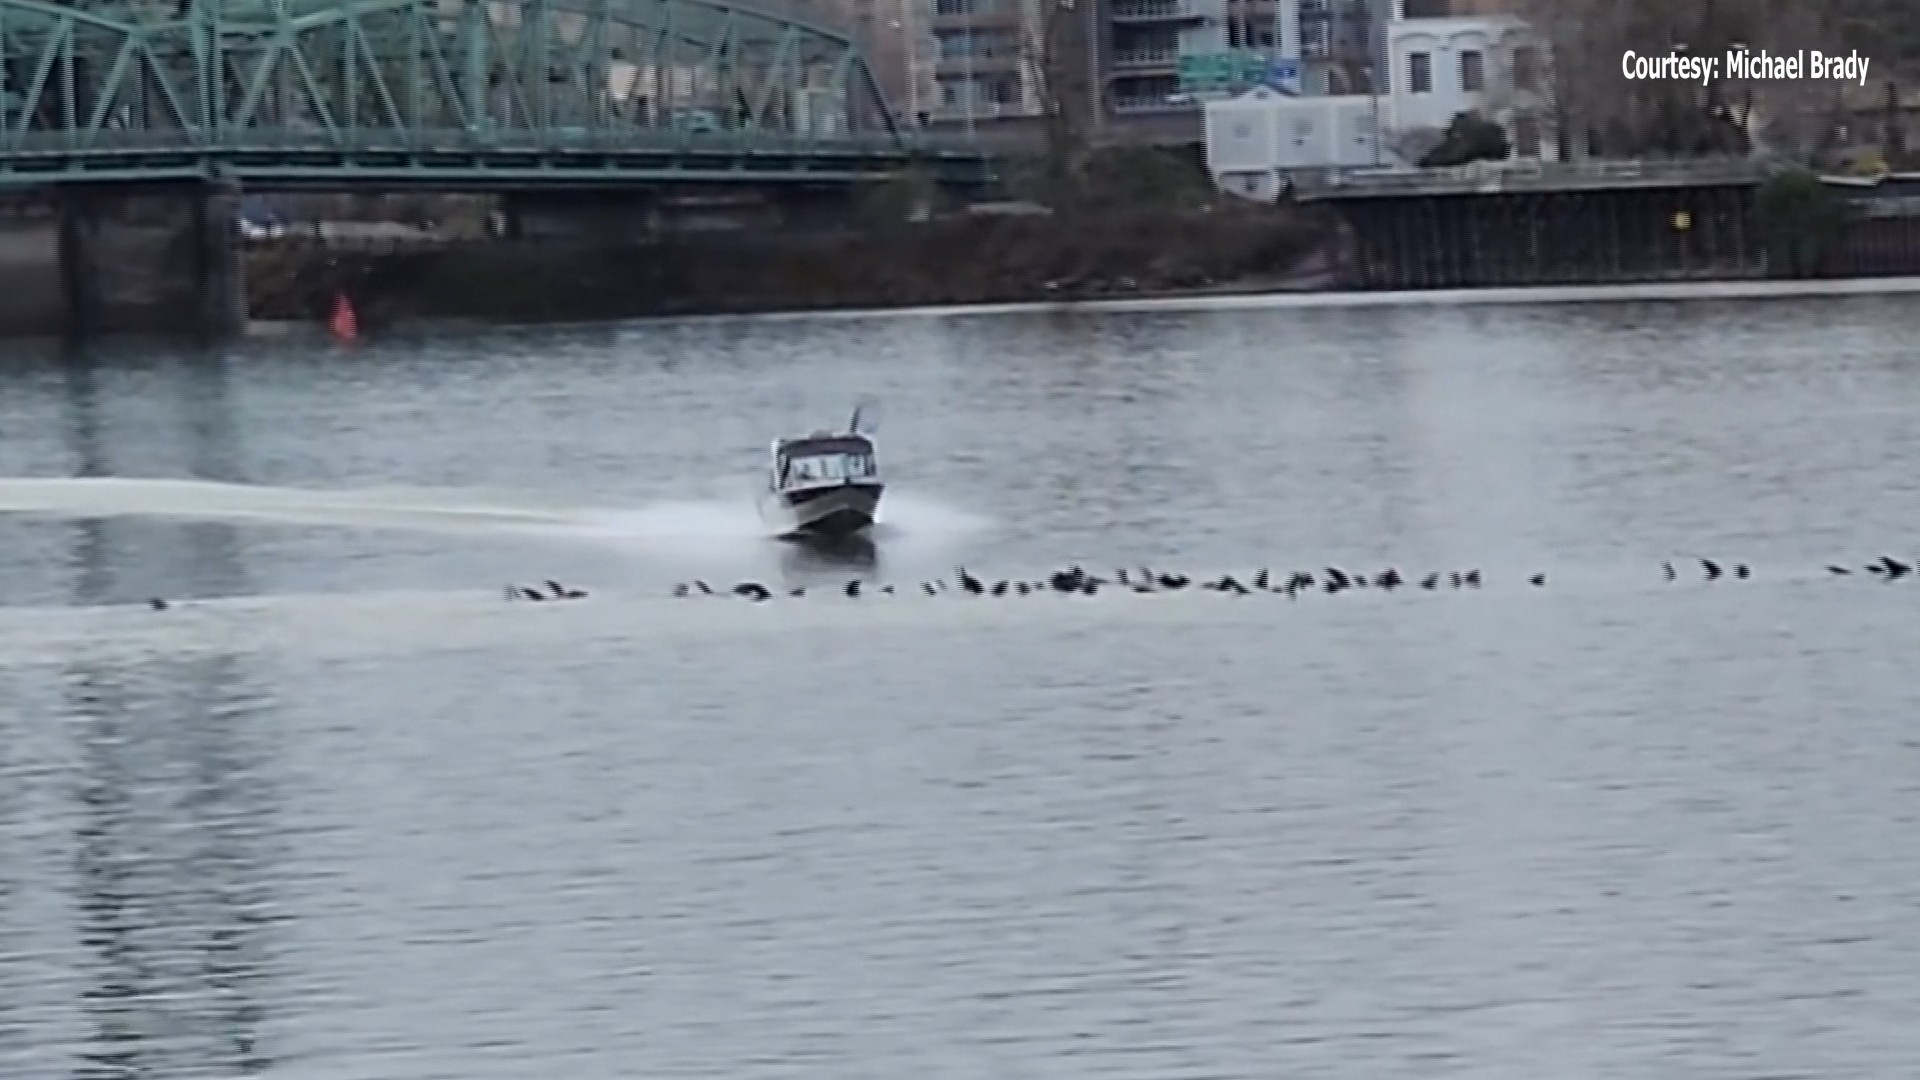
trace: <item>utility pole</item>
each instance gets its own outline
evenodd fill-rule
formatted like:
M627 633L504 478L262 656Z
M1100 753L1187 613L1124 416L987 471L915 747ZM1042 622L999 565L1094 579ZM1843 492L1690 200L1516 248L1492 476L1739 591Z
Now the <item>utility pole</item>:
M899 35L904 52L907 81L908 110L916 129L920 123L920 87L919 38L917 21L915 17L915 6L918 0L898 0L899 17L893 20L892 26Z
M974 54L976 42L975 31L975 21L979 0L974 0L969 5L969 14L964 33L966 63L964 68L966 90L965 99L964 129L970 143L977 141L974 119L974 101L978 90L977 71Z
M1371 120L1373 151L1373 166L1378 169L1382 164L1382 140L1380 106L1380 91L1377 79L1369 78L1369 84L1371 103Z

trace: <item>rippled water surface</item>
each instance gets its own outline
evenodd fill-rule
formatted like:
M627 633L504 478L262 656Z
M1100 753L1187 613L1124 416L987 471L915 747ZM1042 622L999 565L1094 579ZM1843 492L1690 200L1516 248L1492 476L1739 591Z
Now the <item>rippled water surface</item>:
M1846 299L741 320L332 345L255 342L217 360L129 347L66 362L19 353L0 361L0 1076L462 1080L630 1077L1218 1080L1324 1077L1893 1077L1920 1063L1920 686L1915 671L1917 585L1824 569L1916 554L1920 315L1908 299ZM839 421L860 394L881 399L887 518L875 566L835 565L764 540L751 505L770 438ZM1079 563L1217 572L1324 567L1483 570L1485 589L1241 598L1207 595L978 599L838 595L850 574L910 585L963 564L992 580ZM765 605L666 596L692 577L812 589ZM578 604L504 604L501 584L551 578L594 592ZM1751 564L1752 579L1703 582L1696 556Z

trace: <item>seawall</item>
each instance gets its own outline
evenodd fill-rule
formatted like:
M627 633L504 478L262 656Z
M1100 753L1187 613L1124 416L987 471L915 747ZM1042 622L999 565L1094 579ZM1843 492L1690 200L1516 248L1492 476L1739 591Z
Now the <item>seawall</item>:
M1115 212L1078 216L957 216L919 224L869 222L816 232L742 228L655 233L637 238L553 237L451 241L283 239L246 246L241 257L247 312L257 325L314 325L324 321L338 294L350 295L365 326L415 320L472 323L584 322L658 316L1051 302L1275 291L1442 289L1763 278L1771 275L1748 201L1723 191L1715 204L1689 207L1689 229L1673 230L1669 194L1633 216L1633 229L1614 209L1590 223L1576 213L1558 224L1551 205L1515 206L1513 196L1461 196L1415 204L1417 215L1354 215L1349 207L1229 204L1201 212ZM77 245L73 212L55 197L17 198L0 205L0 336L50 336L72 329L76 294L91 302L101 331L183 330L182 316L225 290L208 288L201 220L216 220L187 200L205 193L122 191L88 209ZM1920 219L1902 195L1846 223L1815 274L1827 278L1920 274ZM84 256L85 289L76 286L76 250Z

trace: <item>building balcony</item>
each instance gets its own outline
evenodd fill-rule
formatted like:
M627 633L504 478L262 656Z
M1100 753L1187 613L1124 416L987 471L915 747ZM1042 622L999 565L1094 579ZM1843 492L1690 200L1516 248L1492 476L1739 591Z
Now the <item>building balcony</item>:
M1001 53L951 56L941 56L932 61L936 75L957 76L1005 74L1017 74L1020 70L1020 56L1016 53L1007 52Z
M1109 8L1108 17L1111 22L1132 24L1200 21L1204 16L1190 0L1121 0Z
M1309 8L1303 4L1299 16L1302 26L1330 27L1335 26L1356 30L1363 30L1371 24L1364 9L1317 7Z
M996 5L989 8L963 13L934 14L930 19L929 26L932 31L951 31L973 29L995 29L1017 27L1021 25L1021 12L1012 5Z
M1111 111L1118 115L1166 114L1195 111L1200 106L1194 99L1175 94L1122 95L1116 93L1111 99Z
M943 124L996 121L1000 120L1026 118L1035 115L1034 110L1019 102L976 102L970 107L964 103L938 105L928 110L929 122Z
M1132 49L1110 53L1111 67L1116 70L1137 71L1170 71L1176 69L1180 53L1177 48L1158 48L1154 49Z

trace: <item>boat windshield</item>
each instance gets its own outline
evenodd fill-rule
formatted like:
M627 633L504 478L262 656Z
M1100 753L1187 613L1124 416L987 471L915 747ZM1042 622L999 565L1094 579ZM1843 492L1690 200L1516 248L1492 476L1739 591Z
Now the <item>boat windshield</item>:
M877 475L872 454L850 453L828 453L793 457L788 463L782 483L866 479Z

